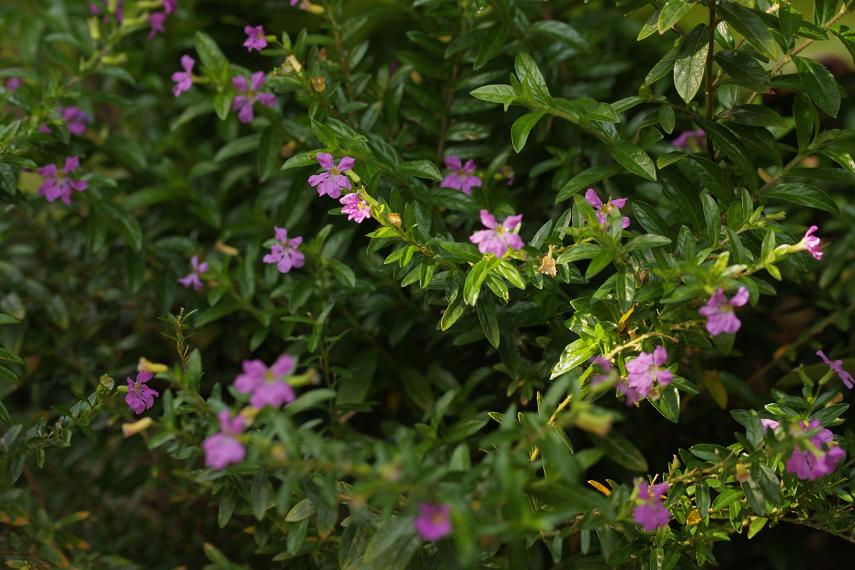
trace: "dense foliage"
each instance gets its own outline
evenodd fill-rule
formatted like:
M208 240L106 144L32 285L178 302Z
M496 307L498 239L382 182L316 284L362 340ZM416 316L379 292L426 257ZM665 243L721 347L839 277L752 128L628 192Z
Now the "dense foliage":
M0 8L0 559L16 568L405 568L694 567L753 556L751 542L773 537L759 563L797 568L812 552L787 560L788 526L810 527L835 538L823 543L823 559L851 560L855 531L852 481L855 434L844 425L852 386L855 295L855 114L844 96L855 43L849 0L782 1L764 0L302 0L271 2L247 0L14 0Z

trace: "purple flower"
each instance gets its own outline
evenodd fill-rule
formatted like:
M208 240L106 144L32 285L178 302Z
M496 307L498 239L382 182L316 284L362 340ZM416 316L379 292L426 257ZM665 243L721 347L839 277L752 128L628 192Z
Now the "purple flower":
M150 31L148 35L150 39L154 37L159 33L165 33L164 24L167 16L165 12L159 12L154 12L149 15L148 20L150 27Z
M479 251L483 254L492 254L500 258L504 256L508 249L519 250L525 245L518 233L523 215L516 215L508 216L500 225L493 215L486 210L480 210L481 223L488 229L477 231L470 236L470 241L478 245Z
M295 358L289 355L281 355L269 369L261 360L243 360L243 373L237 376L234 383L235 388L239 391L246 394L252 394L250 403L253 407L261 408L267 405L279 408L282 404L292 402L295 398L294 390L286 380L294 371L296 364Z
M230 464L240 462L244 459L246 451L244 445L236 438L245 428L245 422L243 417L239 415L233 418L229 410L222 410L218 415L219 422L221 431L206 438L202 444L205 455L205 461L206 465L215 469L222 469Z
M611 362L602 356L590 357L589 362L593 365L599 367L602 373L598 374L592 375L590 379L590 384L595 385L607 380L610 378L610 374L613 368Z
M843 361L839 359L834 361L830 360L823 351L819 350L816 353L836 374L848 389L852 389L855 384L855 380L852 375L843 368Z
M290 0L290 4L292 7L297 5L300 1L301 0Z
M199 263L198 256L194 255L191 260L191 266L192 268L190 273L184 277L180 278L178 281L183 287L188 288L192 286L196 291L200 290L203 286L201 279L201 274L207 272L208 268L208 263L206 262Z
M699 313L707 318L706 329L713 336L717 336L723 333L735 333L741 328L741 322L734 313L734 307L742 307L749 301L749 293L745 287L740 287L736 294L729 300L721 287L712 295L704 306L699 309Z
M138 415L144 411L153 407L155 399L159 394L145 384L154 376L151 372L141 371L137 373L136 380L132 380L129 376L127 379L128 391L125 398L126 404Z
M802 251L806 251L817 260L821 260L823 256L823 252L821 248L821 239L818 237L813 235L819 228L815 225L811 225L800 242L796 245L796 249Z
M352 186L349 177L343 173L353 168L355 164L355 158L344 156L335 167L333 155L327 153L318 153L317 160L321 167L327 171L319 174L311 175L308 180L309 186L316 187L319 196L327 195L334 199L339 199L342 189L352 190Z
M770 419L761 419L760 422L763 429L764 433L770 429L774 430L780 427L780 422Z
M673 146L684 150L688 149L692 146L697 145L699 148L705 138L705 133L701 128L693 131L684 131L671 142Z
M85 133L87 126L90 121L89 115L79 108L75 106L69 106L60 108L60 113L65 122L70 133L74 135L79 136Z
M602 225L606 225L609 213L614 210L619 213L621 208L625 206L627 198L610 199L604 204L595 189L588 188L585 194L585 199L596 211L596 215L598 222ZM621 225L624 230L630 225L630 218L623 216Z
M262 25L254 26L247 25L244 29L247 38L243 44L250 53L253 50L260 51L265 48L268 44L263 26Z
M71 204L72 191L80 192L86 190L88 186L87 182L83 180L75 180L68 175L79 167L79 158L75 156L66 158L62 171L58 170L56 165L52 164L38 168L37 171L44 179L39 189L39 193L43 195L49 202L53 202L58 198L67 205Z
M342 213L347 214L349 220L359 223L370 217L371 213L369 204L364 200L359 197L358 193L348 193L340 199L340 203L344 206L341 209Z
M277 243L272 245L271 252L263 257L263 262L269 264L276 264L278 270L282 273L287 273L293 268L299 268L303 266L305 258L303 253L297 249L304 239L300 236L288 238L287 229L283 228L275 227L275 239Z
M461 191L470 196L472 187L482 187L482 182L479 177L472 174L475 170L476 166L473 160L468 160L463 166L461 160L458 156L452 155L445 158L445 162L446 168L453 171L444 178L441 183L441 187L456 189Z
M176 11L178 0L164 0L163 5L166 14L171 14Z
M183 55L180 60L181 65L184 71L178 71L173 73L171 77L172 81L176 83L173 87L173 93L176 98L184 92L188 91L193 85L193 80L192 71L195 65L195 61L190 55Z
M810 431L819 429L817 434L809 438L809 443L804 441L797 443L786 463L786 471L795 474L801 480L815 480L834 471L838 465L845 457L845 451L833 441L833 433L829 430L823 428L818 420L812 420L808 423L803 421L801 425L804 430ZM803 437L803 432L794 435Z
M13 92L20 88L22 81L17 77L9 77L4 84L5 89L11 92Z
M633 512L633 518L635 522L641 525L645 531L650 532L654 531L659 528L667 526L670 519L670 513L664 506L662 502L662 496L668 491L669 483L663 483L652 485L642 482L637 484L638 498L638 504Z
M635 358L626 364L627 376L626 384L618 384L618 389L626 395L628 405L632 405L651 395L654 399L658 399L658 394L652 392L654 385L664 386L670 383L673 376L672 372L663 366L667 361L668 357L666 349L662 346L657 346L652 353L642 352Z
M256 101L270 108L275 108L277 102L276 97L270 92L258 92L264 85L266 77L264 72L258 72L252 73L249 84L244 76L237 76L232 79L232 83L240 94L235 97L232 103L232 112L237 111L239 120L243 123L251 123L254 117L254 111L253 106Z
M419 514L414 520L415 529L422 539L432 542L436 541L448 535L452 532L452 527L450 519L450 509L448 505L440 504L422 503L419 508Z

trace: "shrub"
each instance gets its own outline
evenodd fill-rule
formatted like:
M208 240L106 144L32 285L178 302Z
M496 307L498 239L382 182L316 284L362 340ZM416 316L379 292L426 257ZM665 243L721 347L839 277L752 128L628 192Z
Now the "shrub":
M739 535L780 534L779 523L808 526L853 542L852 433L842 428L852 381L853 247L853 117L835 77L841 46L855 54L855 35L843 22L850 0L792 4L760 0L649 0L524 2L520 0L138 1L35 0L0 7L3 55L0 144L0 393L1 399L0 555L10 567L161 568L174 567L249 568L684 567L716 563L715 544Z

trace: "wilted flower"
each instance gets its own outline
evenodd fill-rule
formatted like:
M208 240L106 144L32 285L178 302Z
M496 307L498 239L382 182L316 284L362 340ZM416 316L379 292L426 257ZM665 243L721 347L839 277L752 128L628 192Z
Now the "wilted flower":
M654 531L659 528L667 526L670 519L670 513L664 505L662 501L663 495L668 491L669 483L663 483L651 485L647 483L641 482L637 484L638 498L638 504L633 512L633 518L635 522L641 525L645 531L650 532Z
M795 474L801 480L815 480L834 471L838 465L845 457L846 453L833 439L833 433L829 430L823 428L819 421L812 420L808 422L801 422L802 430L811 431L819 429L818 433L809 439L809 444L805 442L796 443L792 453L786 463L786 471ZM804 432L793 435L802 436Z
M183 287L187 288L192 286L196 290L200 290L203 286L201 279L201 274L207 272L208 268L208 263L206 262L199 263L199 259L198 256L194 255L191 260L191 272L178 280Z
M205 465L215 469L222 469L230 464L242 461L245 456L245 446L236 438L245 428L245 419L240 415L233 417L229 410L222 410L218 415L220 427L220 432L207 437L203 442L202 446L205 453Z
M625 198L611 199L603 203L595 189L589 187L585 194L585 200L595 209L598 222L602 225L606 225L609 213L614 210L619 213L621 208L625 206L627 199ZM630 224L630 219L625 216L622 217L621 228L626 229Z
M546 255L542 257L540 266L538 270L541 274L544 274L551 277L557 275L557 271L556 262L553 256L553 252L554 246L550 245L548 251Z
M821 239L813 234L819 229L816 225L812 225L806 232L801 241L794 246L797 251L806 251L817 260L823 259L823 252L821 248Z
M816 353L836 374L848 389L852 389L855 384L855 380L852 375L843 368L843 361L839 359L834 361L830 360L823 351L819 350Z
M232 112L237 111L239 120L243 123L251 123L254 118L254 111L253 106L256 101L270 108L275 108L277 102L276 97L270 92L258 92L264 85L266 77L264 72L258 72L252 73L249 84L244 76L237 76L232 79L232 83L239 93L234 99L232 103Z
M166 13L158 11L159 12L154 12L149 15L148 20L150 27L150 31L148 37L151 38L155 37L159 33L165 33L164 25L167 15Z
M22 81L17 77L10 77L6 79L4 85L5 89L11 92L13 92L20 88Z
M279 408L283 403L291 403L295 398L294 390L286 380L294 372L296 365L296 359L289 355L281 355L269 369L262 360L243 360L243 373L237 376L234 383L235 388L239 391L246 394L252 394L250 404L258 409L268 405Z
M263 262L269 264L276 264L278 270L282 273L287 273L293 268L299 268L303 266L305 258L303 253L298 250L298 248L304 239L300 236L288 238L287 229L278 227L275 227L275 239L277 243L272 245L271 252L263 257Z
M477 231L470 236L470 241L478 245L479 251L483 254L492 254L500 258L504 256L508 249L519 250L525 245L518 233L523 215L516 215L508 216L500 225L493 215L486 210L480 210L481 223L488 229Z
M193 86L193 80L192 71L195 65L195 61L190 55L182 55L180 62L184 71L178 71L173 73L171 77L172 81L176 84L173 87L173 93L176 98L184 92L188 91Z
M86 190L88 186L87 182L83 180L75 180L68 175L79 167L79 158L75 156L66 158L62 171L59 171L56 165L52 164L41 167L36 171L45 178L39 189L39 193L43 195L50 202L54 202L58 198L68 206L71 202L72 191L80 192Z
M319 174L311 175L308 180L309 186L316 187L319 196L327 195L331 198L335 199L339 199L342 189L352 190L351 181L344 172L352 169L355 164L355 159L347 156L343 157L336 166L332 155L328 153L319 153L317 156L317 161L326 171Z
M729 300L721 287L712 295L704 306L699 309L699 313L707 318L706 329L713 337L725 333L736 333L741 326L741 322L735 315L734 308L744 306L749 300L748 290L744 287L740 287L735 295Z
M74 135L79 136L85 133L87 126L90 121L89 115L79 108L75 106L69 106L60 108L60 113L67 126L70 133Z
M448 505L440 504L422 503L419 508L420 510L419 514L414 520L414 525L418 534L425 540L432 542L436 541L448 535L452 532L452 527L450 519L450 509Z
M672 145L678 148L685 150L696 144L699 148L705 138L705 132L701 129L690 131L684 131L672 141Z
M267 47L268 43L266 37L265 31L262 25L254 26L247 25L244 29L247 38L243 44L250 53L253 50L260 51Z
M127 379L128 391L125 397L126 404L138 415L144 411L153 407L155 399L159 393L145 384L155 376L150 372L141 371L137 373L136 380L132 380L129 376Z
M355 221L357 224L370 217L370 206L366 201L359 197L358 193L354 192L354 193L347 194L339 200L342 205L341 212L348 215L348 220Z
M482 182L479 177L472 174L475 170L476 166L473 160L468 160L463 166L461 160L458 156L452 155L445 158L445 162L446 168L453 171L444 178L441 183L441 187L457 189L471 196L471 188L482 186Z
M651 395L656 399L656 395L651 392L655 384L659 386L665 386L671 382L673 375L671 371L663 367L668 358L666 349L662 346L657 346L652 353L642 352L635 358L626 363L627 377L626 384L618 384L618 389L627 396L627 403L631 405Z

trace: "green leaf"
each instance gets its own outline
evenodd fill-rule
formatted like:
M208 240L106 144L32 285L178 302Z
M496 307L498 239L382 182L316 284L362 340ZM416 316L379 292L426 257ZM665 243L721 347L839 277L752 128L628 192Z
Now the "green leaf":
M682 19L693 8L693 4L685 0L668 0L661 9L657 21L657 28L660 35L663 34L670 29Z
M518 153L523 149L525 145L530 132L545 113L540 111L525 114L517 119L513 124L511 128L511 137L514 150Z
M800 182L784 182L778 184L769 190L765 195L767 199L776 199L825 211L835 214L839 213L839 209L833 200L822 190L815 186Z
M665 236L654 234L644 234L631 239L624 247L625 252L630 252L642 249L649 249L669 245L673 242L671 239Z
M311 165L317 165L317 157L318 151L307 152L299 153L291 157L285 162L281 168L281 170L287 170L295 168L299 168Z
M583 339L578 339L566 346L559 360L553 368L550 375L550 380L572 370L587 360L596 353L596 349Z
M455 300L448 305L441 318L440 323L440 328L443 332L447 330L456 323L465 312L465 306L461 304L459 300Z
M494 256L490 256L481 260L471 268L466 278L464 285L464 300L467 305L476 305L480 293L480 289L490 271L497 260Z
M287 406L287 412L294 414L316 407L320 404L336 397L336 391L324 388L318 388L309 391L303 394Z
M575 28L568 24L557 19L544 19L536 22L529 27L528 32L545 36L564 43L569 46L582 50L588 50L590 47L588 43L580 33Z
M316 509L312 501L308 498L304 498L292 507L287 514L285 518L286 522L292 523L301 521L315 514Z
M560 202L570 198L581 190L589 187L622 171L620 167L616 165L611 165L607 166L595 166L583 171L572 178L562 186L558 193L555 202Z
M101 203L102 207L107 211L112 219L116 222L118 231L129 246L135 251L139 251L142 249L143 237L142 231L138 222L131 216L112 204L106 203Z
M503 84L494 84L480 87L470 92L473 97L488 102L505 104L506 109L516 98L516 94L512 86Z
M657 179L655 165L653 161L641 147L630 143L621 143L608 146L609 154L622 166L627 170L646 179L654 181Z
M495 304L491 299L485 299L476 305L476 310L482 330L491 346L498 349L500 338L500 332Z
M701 200L707 236L707 239L712 247L717 244L721 229L721 217L720 210L716 201L708 192L704 191L701 195Z
M694 98L702 82L704 75L704 69L708 44L705 34L706 26L701 24L694 28L682 45L675 61L673 71L675 88L682 99L688 103Z
M6 325L21 324L21 322L10 315L4 313L0 313L0 325Z
M819 130L820 124L818 111L807 94L800 92L795 95L793 106L793 115L795 123L798 145L800 150L806 149L812 144Z
M718 3L718 9L720 14L728 24L745 37L747 41L765 56L770 58L774 57L774 47L775 43L765 23L757 13L734 2L721 0Z
M715 59L721 67L732 79L736 83L758 92L765 92L769 89L770 83L769 74L757 60L743 52L732 50L725 50L716 53Z
M651 403L663 417L675 424L679 422L680 408L680 397L679 392L675 386L667 386L664 390L660 398L656 400L650 400Z
M603 451L606 457L612 460L621 466L632 471L644 473L648 471L648 464L641 452L637 447L620 433L614 430L602 438L596 438L594 441L595 445Z
M267 509L268 491L268 483L266 473L259 472L254 475L250 494L253 513L257 520L262 520Z
M673 107L668 103L664 103L659 107L658 118L659 122L663 130L667 133L672 133L676 125L676 116Z
M837 117L841 100L837 82L831 72L822 64L814 60L800 57L792 57L795 63L807 93L820 110L832 117Z
M749 184L752 188L756 186L756 172L754 167L745 148L738 139L729 130L717 123L698 117L697 121L699 125L713 142L716 148L725 154L730 161L739 168L743 175L745 182Z
M415 160L401 163L398 169L399 173L415 177L438 181L442 180L442 175L434 163L427 160Z
M229 62L215 41L208 35L198 30L195 35L195 42L196 50L204 67L206 72L210 72L212 79L218 80L224 78L228 73Z

